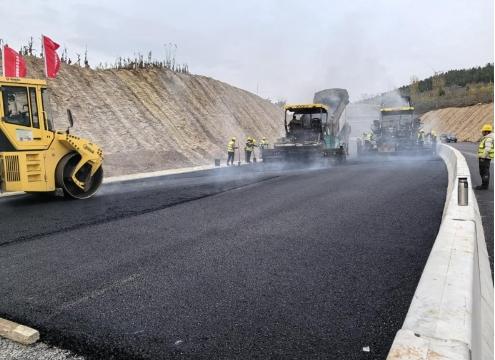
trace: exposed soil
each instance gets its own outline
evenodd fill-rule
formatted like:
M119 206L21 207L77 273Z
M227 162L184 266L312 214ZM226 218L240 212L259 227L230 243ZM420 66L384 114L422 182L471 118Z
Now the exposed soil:
M421 119L427 132L432 129L439 135L442 133L454 133L457 137L459 141L466 141L477 142L481 136L481 128L485 123L493 124L494 116L494 107L492 102L488 104L481 104L464 107L451 107L443 109L431 111L424 114Z
M213 159L226 157L226 145L230 136L236 136L242 143L247 136L253 136L258 139L265 135L271 142L281 134L283 114L281 108L251 93L205 76L182 74L163 69L113 70L95 70L62 64L61 70L56 80L49 80L49 86L52 90L52 110L56 127L62 129L66 127L66 107L71 109L75 119L74 133L92 140L104 148L106 175L115 175L213 163ZM43 77L43 64L40 59L28 58L29 77Z

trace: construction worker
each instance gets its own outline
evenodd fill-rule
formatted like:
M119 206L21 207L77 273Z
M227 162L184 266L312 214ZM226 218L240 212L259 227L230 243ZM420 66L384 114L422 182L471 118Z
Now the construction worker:
M260 142L260 146L259 144L260 149L263 149L261 150L268 148L269 144L264 136Z
M487 190L489 186L490 176L490 163L494 156L494 147L493 126L490 124L485 124L481 130L483 136L479 144L478 150L479 170L482 182L483 183L475 188L477 190Z
M421 147L425 146L424 145L424 143L425 137L424 130L420 130L420 131L417 136L418 145Z
M255 145L254 142L253 138L249 137L248 136L247 141L244 149L245 151L245 162L247 163L251 163L251 155L254 150Z
M264 149L268 149L269 145L269 144L264 136L260 142L259 146L260 150L260 157L263 158L263 153Z
M297 119L296 116L296 114L293 114L292 120L289 123L289 131L292 132L297 129L302 128L302 121Z
M436 154L437 139L436 132L433 130L431 130L430 135L430 137L432 149L433 154Z
M238 149L238 147L234 145L236 145L236 138L234 137L232 137L227 146L228 157L227 162L227 166L234 165L235 149Z
M252 138L250 139L252 139L253 153L252 151L253 157L253 162L255 163L257 162L256 153L254 150L254 147L259 147L256 142L256 139Z
M370 151L372 148L372 144L373 136L372 132L365 132L363 133L364 147L366 151Z

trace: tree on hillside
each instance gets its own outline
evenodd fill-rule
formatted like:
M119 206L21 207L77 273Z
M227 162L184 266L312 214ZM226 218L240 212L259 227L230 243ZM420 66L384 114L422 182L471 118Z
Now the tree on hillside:
M437 96L441 96L445 95L444 86L445 88L445 78L442 73L435 73L435 74L432 78L432 88Z
M420 92L419 87L419 79L417 76L413 75L411 78L409 88L409 96L413 97L417 95Z

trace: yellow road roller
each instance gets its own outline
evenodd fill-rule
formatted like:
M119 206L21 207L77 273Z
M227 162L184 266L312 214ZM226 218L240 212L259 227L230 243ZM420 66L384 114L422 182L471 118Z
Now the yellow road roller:
M69 126L63 131L57 131L53 129L53 122L47 109L49 101L46 80L0 77L0 183L2 192L14 192L19 191L33 193L63 193L67 197L77 199L86 199L95 194L103 181L103 171L102 167L103 157L102 149L88 140L81 138L70 133L70 129L73 125L73 118L71 112L67 110Z

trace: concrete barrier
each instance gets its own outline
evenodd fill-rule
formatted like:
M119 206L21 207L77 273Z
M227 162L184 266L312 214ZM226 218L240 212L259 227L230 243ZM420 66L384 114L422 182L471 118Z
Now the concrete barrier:
M445 144L438 144L438 153L446 164L449 178L447 196L441 226L413 298L402 328L397 333L387 359L391 360L400 359L416 360L437 359L488 360L494 358L493 343L494 339L493 322L493 286L486 245L478 205L472 187L470 172L465 159L459 151ZM458 206L458 178L468 178L468 206Z

